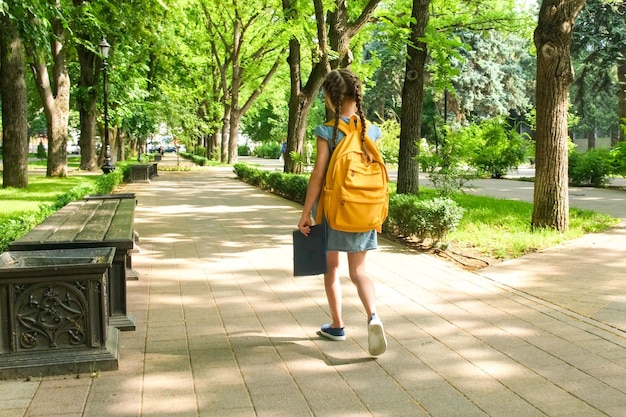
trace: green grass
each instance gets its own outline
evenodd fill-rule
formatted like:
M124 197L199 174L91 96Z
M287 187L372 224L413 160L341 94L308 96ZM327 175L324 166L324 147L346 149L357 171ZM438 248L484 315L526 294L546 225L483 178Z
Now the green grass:
M504 259L514 258L532 252L547 248L568 240L580 237L587 233L600 232L616 224L618 220L607 215L585 210L570 208L570 219L568 231L563 233L552 230L532 230L530 225L532 216L533 207L531 203L509 200L504 200L488 197L463 194L457 194L450 197L466 210L458 229L450 233L448 239L461 253L463 248L471 248L489 257Z
M44 160L30 161L28 164L28 170L46 170L47 166L47 159L42 159ZM80 162L80 156L71 155L67 157L67 165L68 169L78 169ZM31 154L30 157L36 157L36 154Z
M29 177L29 184L26 189L6 188L0 189L0 221L18 217L22 214L30 212L38 211L41 205L51 204L55 202L57 196L65 193L77 186L84 183L92 183L96 181L97 176L71 176L64 178L46 178L45 174L39 175L30 174Z

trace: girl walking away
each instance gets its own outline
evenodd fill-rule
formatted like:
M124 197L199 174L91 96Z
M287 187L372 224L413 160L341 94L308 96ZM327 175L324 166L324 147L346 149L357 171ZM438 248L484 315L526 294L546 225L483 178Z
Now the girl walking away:
M365 232L345 232L332 229L323 218L327 234L327 271L324 275L324 282L332 323L322 325L319 334L329 339L340 341L346 338L342 316L342 294L339 276L339 252L347 252L350 279L355 286L368 318L368 347L371 355L378 356L385 352L387 345L383 324L376 312L376 299L374 286L366 271L366 252L377 248L377 233L376 229ZM308 235L322 190L326 173L334 146L346 135L337 127L340 118L347 122L356 118L360 120L362 129L367 129L366 135L374 141L383 135L378 127L366 123L362 107L362 88L360 80L348 69L330 71L322 86L327 107L334 112L334 119L328 124L315 127L317 138L317 157L309 182L302 214L297 227L304 235Z

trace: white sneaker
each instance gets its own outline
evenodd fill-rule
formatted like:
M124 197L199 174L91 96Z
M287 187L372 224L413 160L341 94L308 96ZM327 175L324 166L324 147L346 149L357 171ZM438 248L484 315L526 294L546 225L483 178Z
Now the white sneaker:
M386 351L387 345L384 329L382 321L378 318L375 312L370 319L368 326L368 343L369 353L373 356L377 356L382 354Z

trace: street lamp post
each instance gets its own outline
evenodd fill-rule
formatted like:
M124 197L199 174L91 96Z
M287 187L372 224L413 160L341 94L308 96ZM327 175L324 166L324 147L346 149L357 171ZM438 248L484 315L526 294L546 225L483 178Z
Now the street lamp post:
M104 139L105 155L104 162L101 168L104 173L107 174L115 170L115 165L112 164L110 143L109 138L109 128L108 124L109 120L108 111L108 89L107 66L107 60L110 48L110 46L104 37L103 38L99 45L100 52L103 58L103 64L102 68L103 72L103 90L104 112Z

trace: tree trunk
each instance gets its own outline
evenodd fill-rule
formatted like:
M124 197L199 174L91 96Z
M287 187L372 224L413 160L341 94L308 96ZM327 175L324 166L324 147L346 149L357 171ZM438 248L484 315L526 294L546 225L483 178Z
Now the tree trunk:
M42 59L45 55L34 49L28 50L32 60L31 65L36 85L42 101L47 124L48 146L47 177L65 177L67 173L67 153L70 83L66 62L66 52L64 46L64 26L60 18L51 19L50 50L53 61L52 66L52 79L48 71L47 63Z
M23 46L16 27L7 15L1 15L0 20L0 96L2 112L3 163L3 187L26 188L28 184L28 174L27 170L28 156L28 126L27 111L28 107L24 60Z
M109 128L113 130L111 137L112 138L111 143L111 147L112 155L117 155L113 162L114 163L117 161L123 161L126 159L125 138L124 134L119 127L115 126L114 128Z
M424 36L430 15L429 10L430 0L413 0L412 21L410 26L411 32L409 41L407 45L407 57L405 78L402 93L401 126L398 166L397 194L419 194L419 165L416 159L419 152L419 142L421 138L421 130L424 93L424 71L427 54L427 46L424 42L420 41Z
M207 143L206 148L206 158L210 160L212 160L215 155L215 151L218 147L219 141L219 131L217 130L211 135L207 135L206 138Z
M618 114L619 130L618 135L619 141L623 141L626 140L626 134L623 129L626 129L626 54L626 45L622 49L622 54L617 58L618 64L617 68L618 88ZM612 139L612 146L615 145Z
M591 129L587 132L587 150L595 149L596 141L596 134L595 130Z
M586 0L543 0L539 14L538 25L533 35L537 53L536 108L536 167L532 224L533 228L551 228L562 232L568 230L569 214L568 187L568 133L567 129L568 115L568 92L574 77L570 49L573 27L578 14L585 4Z
M82 45L77 45L77 52L80 65L79 93L77 95L77 102L80 119L80 135L79 142L81 158L80 169L88 171L94 171L98 170L97 157L95 143L95 137L97 113L96 104L96 90L95 88L97 80L95 63L96 59L95 54Z
M229 137L230 139L228 143L229 144L228 151L228 163L233 164L237 163L238 159L238 138L239 136L238 131L240 123L241 118L243 114L241 111L235 111L231 110L231 114L229 126Z
M221 152L220 158L221 157L220 161L224 163L228 161L228 155L229 133L229 129L230 131L229 125L231 109L230 105L226 104L224 108L224 117L221 132L221 145L220 154Z

